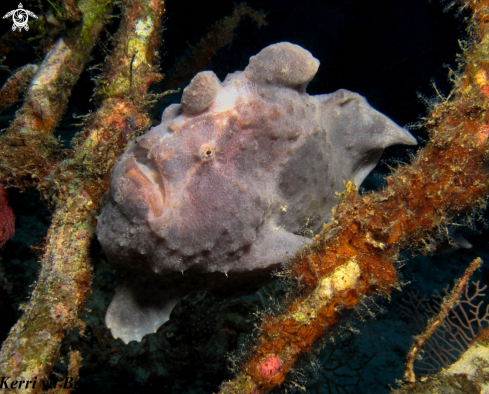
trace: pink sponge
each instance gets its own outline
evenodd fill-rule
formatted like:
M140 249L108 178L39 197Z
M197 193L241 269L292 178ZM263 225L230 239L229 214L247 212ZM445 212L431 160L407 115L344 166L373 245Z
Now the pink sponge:
M259 371L263 376L267 378L271 378L277 374L279 372L282 365L282 360L276 356L272 354L269 354L259 365L258 367Z

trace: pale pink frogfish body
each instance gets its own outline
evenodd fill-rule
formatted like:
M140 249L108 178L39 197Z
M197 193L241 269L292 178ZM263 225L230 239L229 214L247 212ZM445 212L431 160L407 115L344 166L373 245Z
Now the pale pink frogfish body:
M267 47L251 59L245 71L228 75L222 84L212 71L198 73L183 93L181 104L169 106L163 114L161 123L139 138L121 157L113 170L110 192L98 220L97 235L109 260L118 271L118 287L106 315L106 323L113 335L127 342L141 339L144 335L154 332L167 320L174 305L191 292L206 290L229 296L251 293L271 280L272 272L280 269L285 256L292 256L309 240L304 234L304 226L309 222L309 229L317 233L328 220L346 181L360 184L377 163L384 148L396 144L417 144L411 134L371 107L361 95L344 90L312 97L304 90L317 72L320 62L300 46L284 42Z

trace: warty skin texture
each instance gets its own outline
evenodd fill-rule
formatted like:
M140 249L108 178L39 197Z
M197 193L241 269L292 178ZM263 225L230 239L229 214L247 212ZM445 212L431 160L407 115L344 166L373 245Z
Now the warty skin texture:
M281 269L285 256L293 254L310 241L303 229L317 233L328 219L346 180L360 184L377 163L384 148L396 144L417 144L410 133L373 109L361 95L344 90L313 97L304 92L320 64L307 50L289 43L279 43L268 47L252 58L245 71L229 74L222 84L211 71L199 73L184 91L181 105L171 105L163 113L162 122L137 140L121 157L113 170L110 192L98 221L97 234L108 258L118 271L118 288L106 315L106 323L113 335L127 342L140 339L146 334L154 332L167 320L172 309L181 298L194 291L207 290L234 296L253 292L271 280L273 271Z

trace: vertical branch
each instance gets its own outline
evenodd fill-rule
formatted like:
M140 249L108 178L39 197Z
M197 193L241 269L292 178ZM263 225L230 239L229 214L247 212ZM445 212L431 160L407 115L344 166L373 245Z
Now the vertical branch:
M487 366L489 362L489 327L486 327L470 345L468 349L461 355L459 359L447 368L433 375L429 375L423 379L412 384L408 384L404 385L398 389L392 391L392 394L416 394L439 393L452 393L457 394L480 393L487 392L488 388L487 370Z
M473 273L482 264L482 260L480 258L476 258L471 263L460 280L456 284L449 295L445 298L437 315L430 319L424 332L416 337L408 354L407 359L404 376L404 381L407 383L415 383L416 380L413 367L414 362L420 350L425 343L443 322L448 315L448 314L457 304L460 298L460 297Z

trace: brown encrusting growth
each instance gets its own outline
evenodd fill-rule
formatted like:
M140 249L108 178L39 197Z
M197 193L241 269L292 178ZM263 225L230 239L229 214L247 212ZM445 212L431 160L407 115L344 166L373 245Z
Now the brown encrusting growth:
M76 22L81 20L83 15L83 14L77 5L79 1L80 0L62 0L60 1L62 8L64 17L71 22Z
M399 251L407 248L423 252L431 252L430 240L438 230L441 234L457 215L485 206L489 189L488 175L489 150L486 114L489 103L489 87L487 83L489 38L488 26L483 23L489 16L488 1L463 3L472 8L474 14L472 27L474 42L464 54L464 70L459 74L454 74L455 83L452 100L444 100L433 106L425 124L430 134L430 141L418 154L411 165L400 168L388 178L388 186L382 191L361 196L357 194L356 185L348 184L336 209L332 220L315 239L311 247L294 258L290 265L290 276L296 281L299 295L289 297L282 316L266 316L260 325L258 337L236 377L223 385L221 393L264 393L283 382L295 361L304 353L309 352L315 341L324 336L339 319L341 310L353 308L360 300L373 295L389 296L391 290L398 287L395 264ZM276 358L274 373L263 373L263 363L268 363Z
M8 204L8 193L4 186L6 182L0 179L0 248L14 235L15 229L15 217L12 209Z
M3 154L0 164L0 175L8 177L9 183L18 186L37 185L43 196L54 209L52 223L46 238L46 246L41 261L41 271L30 301L23 308L24 314L12 329L0 352L0 375L33 380L36 376L40 380L48 378L58 355L62 339L68 329L84 330L84 324L80 317L91 289L92 269L89 253L101 197L109 184L111 168L131 137L149 126L149 119L146 112L150 99L147 94L148 87L160 77L157 71L159 38L164 1L127 1L120 27L113 41L114 48L106 63L106 69L99 81L98 91L102 102L98 111L87 120L85 130L77 136L75 147L71 155L61 161L53 154L56 148L52 134L76 78L76 73L84 68L78 50L92 45L111 8L111 2L79 1L78 7L84 12L82 31L74 42L60 42L41 65L28 92L25 105L17 114L17 119L1 139ZM81 358L79 354L72 353L68 372L77 376ZM84 30L85 27L99 24L99 30ZM35 387L24 392L39 392L43 388ZM75 73L60 80L64 72ZM84 49L86 58L90 54Z
M38 65L32 64L27 64L18 70L9 78L0 91L0 113L6 108L14 104L21 99L22 93L26 90L30 83L32 78L36 74L38 69Z

